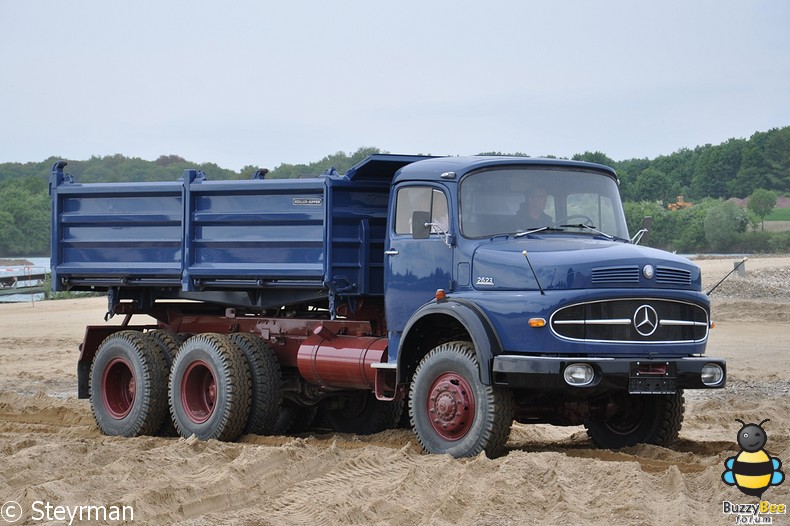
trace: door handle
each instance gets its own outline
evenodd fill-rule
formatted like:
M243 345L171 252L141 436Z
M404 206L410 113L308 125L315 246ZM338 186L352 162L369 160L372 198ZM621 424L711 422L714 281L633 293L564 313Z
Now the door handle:
M394 256L399 254L399 251L397 250L388 250L384 252L384 254L390 256Z

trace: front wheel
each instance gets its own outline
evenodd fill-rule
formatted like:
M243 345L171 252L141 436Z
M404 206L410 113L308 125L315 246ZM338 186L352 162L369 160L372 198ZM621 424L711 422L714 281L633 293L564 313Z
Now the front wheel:
M412 379L409 401L409 410L412 426L422 447L428 452L463 457L474 456L483 451L492 458L504 453L514 414L514 404L511 391L482 383L479 378L479 365L472 342L456 341L443 344L435 348L423 358Z
M614 415L604 420L592 420L585 423L588 435L596 446L605 449L617 449L633 446L640 443L652 444L667 447L671 446L677 438L682 425L684 410L684 399L682 390L672 395L631 395L622 393L612 398L617 410Z

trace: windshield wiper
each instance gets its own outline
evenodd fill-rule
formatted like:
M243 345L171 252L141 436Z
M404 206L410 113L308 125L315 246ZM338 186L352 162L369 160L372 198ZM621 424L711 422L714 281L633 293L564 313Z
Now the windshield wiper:
M561 229L547 226L543 226L514 234L514 238L519 238L525 236L531 235L539 232L550 231L561 231Z
M613 241L617 240L618 241L629 242L629 240L603 232L599 230L593 226L581 223L577 224L564 224L559 227L565 227L585 229L589 230L596 234L604 237L609 240Z

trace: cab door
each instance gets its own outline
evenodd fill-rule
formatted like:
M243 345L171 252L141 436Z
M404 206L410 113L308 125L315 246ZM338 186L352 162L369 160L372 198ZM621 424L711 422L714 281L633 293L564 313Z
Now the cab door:
M385 254L385 301L387 324L391 339L398 340L408 320L417 309L435 298L436 289L452 290L453 247L452 224L446 190L439 186L419 184L400 185L396 190L394 210L390 211L388 239ZM419 235L419 225L413 225L414 220L422 221L426 216L429 224L427 237Z

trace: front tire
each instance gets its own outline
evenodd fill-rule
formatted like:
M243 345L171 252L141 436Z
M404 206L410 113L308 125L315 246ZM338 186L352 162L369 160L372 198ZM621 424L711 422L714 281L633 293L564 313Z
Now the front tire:
M91 367L91 386L90 395L92 412L99 428L105 435L129 437L154 434L162 425L167 416L167 366L165 357L161 350L140 332L125 329L106 338L99 347Z
M456 341L440 345L427 354L416 369L411 385L409 408L412 426L423 449L430 453L449 454L455 457L467 457L476 455L483 451L491 458L504 454L514 415L514 403L510 390L483 384L479 378L479 366L472 342Z
M251 377L246 358L240 348L225 336L217 334L200 334L189 339L182 346L173 364L169 384L169 397L171 416L178 432L183 437L196 436L201 440L215 439L229 441L237 439L248 422L251 403Z
M684 399L682 389L672 395L631 395L623 393L614 397L618 410L613 416L606 420L592 420L585 423L589 437L597 447L605 449L618 449L642 443L670 447L676 440L682 425L684 410Z

